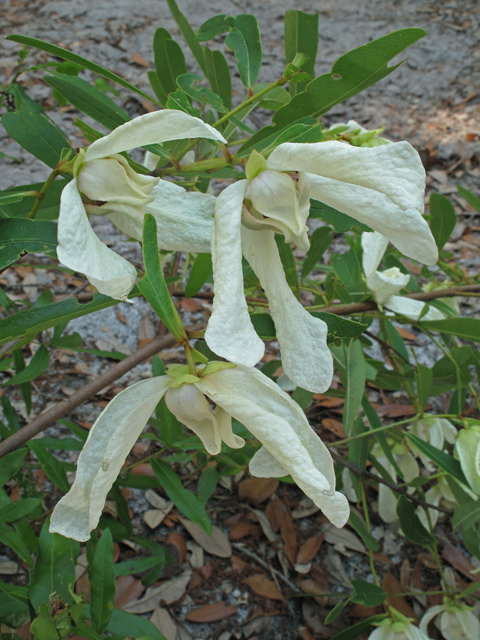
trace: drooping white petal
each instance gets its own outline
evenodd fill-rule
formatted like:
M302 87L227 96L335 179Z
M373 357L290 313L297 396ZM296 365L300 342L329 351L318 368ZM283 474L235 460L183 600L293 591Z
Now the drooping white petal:
M393 267L384 271L375 271L367 277L367 286L372 291L374 299L380 304L388 305L389 300L403 289L410 280L410 274L403 274L397 267Z
M300 487L336 526L343 526L349 517L348 502L344 496L335 490L335 478L332 459L326 447L307 422L305 415L299 406L271 380L254 368L238 366L234 369L227 369L205 376L195 385L215 402L236 419L243 423L260 441L272 456L280 462L282 474L285 469Z
M58 228L58 245L57 254L60 261L66 266L85 275L100 292L116 299L124 299L133 287L136 279L136 270L129 262L111 250L98 239L93 230L89 221L77 187L77 182L75 178L62 190Z
M421 631L418 627L411 623L409 623L405 628L404 633L407 640L430 640L428 636ZM395 634L392 639L395 640ZM400 637L401 639L401 634Z
M197 118L180 111L165 109L140 116L118 127L108 135L94 142L86 151L86 161L102 158L146 145L189 138L205 138L226 143L222 135L209 125Z
M55 508L51 518L50 531L81 541L88 540L91 532L97 525L103 509L107 495L119 473L128 454L140 435L155 407L165 393L169 379L167 375L142 381L120 392L108 405L100 415L91 429L86 442L79 457L75 481L67 495L62 498Z
M427 223L422 216L424 208L425 172L419 156L413 147L407 142L399 142L371 148L355 147L335 140L313 144L285 143L278 146L267 159L267 168L282 171L306 171L311 185L311 196L366 224L386 237L406 255L426 264L434 264L438 258L438 250Z
M245 440L241 437L232 432L232 420L231 415L226 412L222 407L216 405L214 414L218 424L221 440L231 448L237 449L238 448L242 448L245 444Z
M423 616L420 622L419 628L423 634L428 635L428 626L431 620L445 610L445 605L434 605L427 610Z
M214 353L234 363L253 366L263 357L265 346L253 328L249 315L244 293L242 262L241 229L241 218L243 202L247 181L241 180L226 188L217 198L215 212L215 221L212 228L212 259L214 279L214 292L213 311L208 323L205 335L205 340Z
M369 636L368 640L396 640L393 632L390 627L383 626L381 627L377 627Z
M427 531L430 530L430 522L433 529L435 527L440 513L434 509L428 509L429 520L427 517L425 508L419 506L416 511L417 515ZM436 485L430 489L425 494L425 501L434 505L439 506L443 496L440 486Z
M333 363L331 354L326 344L327 328L325 323L309 314L296 298L288 285L272 231L252 231L242 228L242 246L244 254L250 265L257 275L269 301L269 308L275 324L277 338L280 345L283 368L288 377L299 386L310 391L321 393L330 387L333 374Z
M401 296L392 296L383 304L386 308L394 313L407 317L414 321L418 321L424 309L425 305L422 301ZM439 310L434 307L429 307L428 312L420 319L425 320L435 320L444 319L443 315Z
M249 470L254 477L262 477L267 478L272 477L276 478L288 475L288 472L282 464L273 456L265 446L262 446L253 456L249 464Z
M446 612L442 614L441 623L441 630L446 640L477 640L480 636L480 623L478 619L472 611L467 609L454 612Z
M181 422L194 432L202 441L208 453L215 455L221 452L221 440L219 427L215 416L210 410L209 404L203 393L197 389L194 384L185 384L177 388L171 388L166 392L165 399L166 404L169 409L177 418Z
M371 275L376 272L381 262L386 249L388 245L388 239L384 236L377 232L370 233L364 232L361 237L361 245L363 250L362 261L363 270L367 278Z
M436 418L439 424L445 439L449 444L453 444L455 441L458 433L455 427L448 419L444 418Z
M215 208L215 197L211 195L197 192L188 192L181 187L165 180L161 180L152 190L153 201L146 205L143 210L123 212L118 209L115 213L111 213L109 217L116 226L129 236L141 241L143 231L144 213L150 213L155 217L157 224L157 235L158 245L160 249L175 251L184 251L196 253L210 253L212 227Z
M455 444L455 448L458 454L461 466L469 484L476 494L480 496L480 429L472 428L466 429L462 429L458 435Z

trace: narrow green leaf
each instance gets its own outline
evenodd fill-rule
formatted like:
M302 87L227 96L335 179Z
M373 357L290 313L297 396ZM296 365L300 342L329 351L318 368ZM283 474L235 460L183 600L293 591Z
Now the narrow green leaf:
M335 620L341 613L350 600L350 598L348 598L348 599L344 601L340 600L333 608L328 614L325 619L325 624L329 624Z
M41 602L48 602L50 595L54 593L67 603L71 603L72 599L67 586L75 584L75 563L80 547L78 543L55 533L49 533L49 519L47 519L42 528L39 540L40 550L30 574L30 599L35 610L37 610Z
M452 529L454 530L460 526L465 529L469 529L475 525L476 523L480 521L480 504L477 500L473 500L459 506L454 512L452 520Z
M31 386L30 382L26 382L19 385L20 392L25 403L27 414L30 414L32 406ZM25 370L25 361L21 349L17 349L13 351L13 357L16 375L20 374L21 372Z
M248 14L242 14L235 17L234 26L225 39L225 44L234 51L237 62L240 77L245 87L252 90L256 80L261 66L263 55L260 33L257 18Z
M0 542L9 547L21 558L26 562L29 567L33 567L33 561L31 555L31 550L26 546L22 540L14 530L6 524L0 522Z
M332 254L331 259L332 265L343 286L348 287L354 287L359 285L362 281L360 266L356 253L351 248L348 252L341 254Z
M2 486L11 479L13 475L17 472L20 467L28 452L28 448L23 448L12 452L3 457L0 470L0 487L4 487Z
M115 573L113 561L113 555L114 551L113 544L112 535L109 529L103 530L103 532L97 545L92 563L90 569L90 581L91 587L90 610L91 618L94 629L101 635L107 628L113 613L115 596Z
M447 197L438 193L432 193L430 196L430 208L431 220L430 225L431 231L435 239L438 249L441 250L450 237L457 222L457 218L454 207Z
M309 217L316 219L321 219L333 226L337 233L344 233L356 227L362 231L371 232L372 229L348 215L338 211L331 207L316 200L310 199L310 210Z
M407 432L406 435L409 440L434 463L458 481L468 487L469 485L461 467L460 462L447 453L439 449L419 438L413 434Z
M69 147L69 143L63 135L60 130L42 115L25 110L14 112L7 112L2 117L2 123L8 134L25 149L52 169L55 169L60 160L63 149Z
M155 32L153 41L153 45L155 69L161 89L161 102L165 106L169 94L174 93L177 89L177 77L188 72L187 71L184 54L179 44L175 41L167 30L159 27ZM156 92L158 96L158 88Z
M351 602L364 604L366 606L377 606L384 603L388 593L382 588L372 583L370 583L364 580L351 580L351 584L356 594L351 598Z
M163 442L164 442L169 446L174 446L180 438L182 430L181 424L173 413L168 408L166 405L165 398L162 398L155 409L156 416L160 424L159 435Z
M236 155L239 157L248 157L253 148L267 156L279 145L285 142L307 143L318 142L323 139L322 127L312 118L308 117L289 125L277 131L273 130L273 133L267 132L268 135L263 135L266 129L272 129L271 127L266 127L255 134L240 148Z
M221 475L217 470L216 466L212 466L204 470L201 475L198 484L198 496L202 503L205 505L213 494L216 488Z
M422 523L416 513L415 508L405 495L400 495L398 499L396 511L399 518L401 528L406 537L410 542L427 547L433 544L434 540L432 536Z
M145 93L124 79L101 66L77 54L71 52L63 48L38 39L16 34L8 36L6 39L39 49L59 58L63 59L78 65L83 69L87 69L126 88L131 91L149 100L153 100L151 96Z
M384 613L380 615L373 616L351 626L341 631L331 638L331 640L355 640L365 631L375 623L380 621L386 617Z
M227 60L221 51L208 49L210 48L205 46L204 50L205 70L206 76L213 92L221 98L227 110L231 110L232 96L231 78Z
M224 14L220 14L209 19L200 26L195 37L198 42L205 42L213 39L218 35L229 32L234 25L235 21L235 17L228 17Z
M343 423L345 427L345 432L348 436L352 428L363 398L365 388L366 376L366 364L361 343L357 340L351 340L347 352L347 360L346 364L347 374L347 387L343 418Z
M203 49L197 40L194 31L182 12L179 9L175 0L166 0L171 13L181 32L186 42L193 54L202 71L206 74L206 70L204 58L204 53Z
M480 214L480 198L467 189L461 186L462 185L457 185L457 188L461 196Z
M25 252L30 252L39 253L51 250L55 250L57 246L57 224L53 222L44 220L33 220L21 218L8 218L4 219L0 219L0 270L4 269L17 260Z
M275 234L275 239L281 260L285 273L286 280L290 287L299 287L299 282L295 260L292 249L290 244L285 242L284 236L280 234Z
M426 321L420 320L420 325L428 330L455 336L461 339L479 343L480 341L480 319L474 318L449 318L449 319L430 321Z
M198 254L192 266L185 288L185 297L190 298L199 292L212 273L212 261L211 254Z
M35 379L43 373L45 372L49 364L49 357L47 348L42 344L38 349L30 362L21 373L15 376L2 385L5 386L15 384L22 384Z
M416 383L418 400L423 411L431 394L433 379L433 370L419 363L417 366L417 371L414 372L415 380Z
M156 566L163 561L161 557L148 557L146 558L134 558L118 563L114 565L115 576L117 577L125 575L129 575L141 573Z
M306 255L302 268L302 277L306 277L315 267L317 263L329 247L333 239L330 228L328 227L320 227L314 231L310 239L310 247Z
M156 476L170 499L175 505L187 518L200 525L207 534L211 536L212 528L211 522L202 503L193 492L183 487L180 478L171 468L167 463L157 459L152 459L152 467Z
M40 463L47 476L63 493L67 493L70 489L70 487L65 470L61 462L34 440L30 440L28 444Z
M19 519L31 513L41 503L41 499L31 498L25 498L10 503L6 505L1 509L0 516L0 522L8 523Z
M284 25L284 38L285 54L286 64L291 63L297 53L302 53L310 59L301 66L302 70L313 76L315 75L315 63L318 46L318 25L319 13L310 14L297 10L292 9L285 12ZM304 90L307 83L290 83L289 90L292 97Z
M311 315L322 320L327 324L328 330L327 340L330 342L345 338L353 338L357 337L363 333L368 326L327 312L317 311L312 311Z
M377 552L379 549L379 543L371 534L363 522L357 514L353 511L350 511L349 523L362 539L368 549L373 552Z
M225 113L227 110L223 103L222 99L208 88L199 86L194 86L195 83L202 81L202 77L196 74L187 73L177 77L177 85L186 95L195 100L201 104L206 104L210 105L220 113Z
M167 640L153 623L146 619L119 609L114 609L108 628L108 631L113 634L117 634L123 638L139 638L142 640ZM166 0L170 3L171 0Z
M139 289L150 303L155 312L179 342L183 342L186 336L185 329L171 298L161 269L157 239L157 225L154 216L146 213L145 217L143 233L143 254L145 269L145 275L138 284Z

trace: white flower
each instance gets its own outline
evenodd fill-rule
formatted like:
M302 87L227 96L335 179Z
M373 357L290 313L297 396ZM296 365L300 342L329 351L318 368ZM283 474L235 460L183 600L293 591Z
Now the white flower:
M125 299L136 281L136 268L126 260L112 251L98 239L89 223L88 214L107 215L122 231L141 241L145 211L152 214L157 218L159 249L209 252L211 223L214 207L214 197L205 194L185 192L182 188L157 178L136 173L120 153L145 145L180 139L201 137L224 142L223 137L211 127L198 119L176 110L162 110L141 116L119 127L108 135L96 141L77 157L74 167L74 178L62 191L58 226L58 258L65 266L85 274L90 281L100 292L117 299Z
M462 429L458 434L455 444L455 449L460 461L461 467L470 486L477 495L480 495L480 426L471 426L467 429Z
M478 640L480 637L480 623L477 617L473 614L473 609L462 603L457 603L452 599L445 597L443 605L437 605L430 608L424 615L420 623L420 628L426 635L429 622L435 617L440 615L439 619L435 620L435 624L442 634L445 640Z
M455 442L457 435L457 430L446 418L437 418L435 415L425 414L421 420L414 421L408 428L409 432L438 449L443 450L445 440L451 445ZM435 466L428 457L420 451L410 442L411 449L422 461L426 469L431 472L435 471Z
M240 448L245 442L232 432L231 417L242 422L263 445L250 461L250 473L257 477L280 477L290 474L297 484L336 526L343 526L349 517L348 503L343 495L335 491L335 477L332 459L326 447L309 425L301 408L271 380L254 368L215 362L198 369L198 376L189 375L187 366L179 365L169 367L169 375L144 380L119 393L109 404L94 424L79 458L75 481L69 493L60 500L52 515L50 530L81 541L88 540L91 530L97 526L107 494L120 471L127 455L144 428L156 405L164 395L167 405L177 418L197 434L210 454L220 453L222 441L232 448ZM212 414L207 398L217 406Z
M440 477L437 484L426 491L425 496L425 501L431 504L438 506L443 503L445 507L452 510L458 506L454 495L445 477ZM440 515L439 511L435 509L428 509L429 520L427 517L425 508L418 506L416 512L420 520L427 530L430 530L430 522L433 529L435 527ZM472 499L476 498L472 493ZM469 491L465 486L464 490Z
M354 147L340 141L328 141L314 144L285 143L278 146L265 161L258 153L253 152L247 164L247 178L228 187L217 199L212 236L212 254L215 295L212 314L206 332L206 342L215 353L233 362L253 366L264 354L264 344L254 331L243 292L242 253L256 273L268 299L282 353L282 362L285 372L297 385L315 392L322 392L329 387L333 373L332 358L326 345L327 327L322 321L311 317L294 296L287 283L274 238L274 232L283 233L287 242L293 241L304 250L309 247L306 224L310 196L366 224L387 237L406 255L429 264L436 263L438 253L433 237L422 215L425 173L417 152L406 141L373 148Z
M375 624L378 628L371 633L368 640L430 640L426 631L412 624L413 619L404 616L392 607L389 607L390 617L386 618L380 622Z
M415 458L405 445L395 443L392 448L392 453L396 463L404 475L404 482L410 482L419 475L419 467ZM379 482L378 498L379 514L384 522L389 523L398 520L396 509L397 501L393 492L389 487ZM394 467L388 459L384 456L381 448L377 444L371 452L395 483L397 479L397 474ZM415 488L410 488L408 492L414 492ZM375 469L374 473L379 474Z
M425 302L396 295L407 285L411 275L402 273L397 266L383 271L377 270L388 245L388 239L377 232L362 234L361 242L363 251L362 263L366 278L368 287L373 294L373 297L377 303L384 306L391 311L417 321L420 317L425 307ZM444 319L444 315L434 307L430 307L428 311L421 319L428 320ZM416 259L423 261L420 257Z

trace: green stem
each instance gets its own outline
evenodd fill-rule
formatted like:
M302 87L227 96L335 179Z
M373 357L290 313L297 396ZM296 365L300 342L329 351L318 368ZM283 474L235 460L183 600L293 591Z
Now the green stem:
M183 345L190 373L195 376L197 376L198 375L193 356L192 349L188 341L186 341Z
M43 186L41 190L37 196L34 204L28 216L29 219L34 219L38 211L40 204L43 199L58 175L59 175L59 172L56 168L49 176Z

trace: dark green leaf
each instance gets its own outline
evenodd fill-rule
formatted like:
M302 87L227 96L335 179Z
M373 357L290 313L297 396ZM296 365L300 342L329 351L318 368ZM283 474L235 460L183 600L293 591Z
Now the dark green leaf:
M21 558L26 562L29 567L33 567L33 561L31 555L31 550L27 547L23 541L13 529L7 525L0 522L0 540L5 546L9 547Z
M328 333L327 337L328 341L333 341L345 338L353 338L357 337L363 333L368 326L327 312L317 311L312 311L311 315L324 321L327 325L328 329Z
M121 125L129 121L127 113L117 106L114 101L109 98L103 93L81 78L66 76L61 74L57 74L51 78L48 77L44 78L45 82L56 90L66 98L68 102L87 115L110 130L112 130Z
M460 526L463 528L468 529L474 526L480 519L480 505L477 500L473 500L459 506L454 512L452 520L452 526L453 530Z
M460 462L447 453L439 449L419 438L413 434L407 432L406 435L409 440L434 463L462 484L469 486L465 476L461 468Z
M3 487L4 484L10 480L17 471L25 458L28 452L28 448L23 448L12 452L3 457L0 470L0 487Z
M204 54L203 49L197 40L194 32L188 21L179 9L175 0L166 0L171 13L181 32L186 42L193 54L202 71L206 74L206 69L204 59Z
M261 66L263 55L259 28L257 18L248 14L242 14L235 17L234 26L226 38L225 43L228 47L234 51L241 80L247 89L253 88Z
M302 70L314 76L315 74L315 62L318 46L318 23L319 13L310 14L297 10L292 9L285 12L284 25L284 35L285 57L287 63L291 63L297 53L302 53L310 59L301 66ZM306 85L301 83L297 84L291 83L289 89L292 97L304 90Z
M152 467L158 479L169 498L175 505L187 518L200 525L207 535L211 535L212 527L211 522L202 503L193 492L183 487L180 478L171 468L167 463L157 459L152 459Z
M160 264L159 252L157 242L157 225L154 216L146 213L145 217L143 233L143 254L145 269L145 275L137 286L150 303L155 312L179 342L182 342L185 338L185 329L171 298L164 278Z
M29 440L28 445L31 449L37 458L49 479L63 492L66 493L70 490L70 485L69 485L65 470L60 461L47 451L39 444L34 440Z
M369 232L373 231L368 226L341 212L331 207L316 200L310 199L310 210L309 217L317 219L321 219L333 226L337 233L344 233L353 228L357 228L363 231Z
M423 328L436 332L443 333L474 342L480 342L480 319L474 318L449 318L449 319L430 321L426 321L420 320L420 323Z
M28 365L25 368L22 372L12 378L3 385L4 386L15 384L21 384L35 379L43 373L48 368L49 360L48 349L42 344L38 349Z
M223 103L228 110L231 110L232 93L231 82L231 78L227 60L220 50L212 50L205 46L204 53L206 76L210 84L212 91L222 99Z
M7 37L7 39L29 46L33 47L46 52L54 56L68 61L78 65L83 69L87 69L102 76L107 79L112 81L145 98L152 101L152 97L142 91L124 79L101 66L63 48L35 38L15 34Z
M342 284L346 287L355 287L361 284L362 280L360 266L356 253L351 248L348 252L341 254L332 254L331 259L332 265L336 273Z
M277 146L285 142L307 143L320 142L323 138L322 128L313 118L307 117L295 123L288 125L284 128L267 135L262 135L265 133L263 128L255 134L241 147L237 153L237 157L248 157L254 148L266 156L270 154ZM271 129L271 127L266 127L265 129Z
M0 270L4 269L14 262L25 252L32 252L39 253L57 248L57 226L54 222L42 220L34 220L19 218L7 218L5 219L0 219Z
M350 599L355 603L360 603L364 605L373 607L384 603L387 594L385 590L375 584L370 583L364 580L351 580L351 584L355 591L355 595Z
M462 185L457 185L457 188L461 196L480 214L480 198L467 189L461 186Z
M380 621L385 618L385 614L381 615L377 615L366 619L347 628L333 636L330 640L355 640L365 631L375 623Z
M352 429L355 418L361 405L362 399L364 394L366 378L366 364L361 343L357 340L352 340L348 346L346 367L347 373L347 386L343 418L343 422L347 436Z
M39 603L38 616L33 621L31 625L31 633L39 640L58 640L59 637L53 620L51 616L50 609L46 601Z
M195 37L198 42L205 42L213 39L218 35L229 32L234 25L235 21L234 17L228 17L224 14L220 14L212 17L200 26Z
M433 379L433 370L419 363L417 369L414 373L416 383L418 400L422 410L424 409L431 394Z
M0 522L4 522L9 523L24 517L33 511L41 503L41 499L31 498L26 498L11 502L3 507L0 513Z
M70 176L67 178L57 178L43 198L38 209L35 221L44 220L53 220L58 217L59 211L60 197L63 189L70 180ZM27 217L32 207L32 200L28 199L24 199L17 203L9 205L10 212L8 216L14 218ZM14 194L19 191L40 191L44 183L34 183L17 187L13 187L1 193L6 193ZM0 203L0 218L2 207ZM56 234L55 236L55 245L56 243Z
M286 280L290 287L299 287L299 282L295 260L290 243L286 243L284 236L280 234L275 234L275 239L280 257L285 273Z
M349 523L354 529L362 539L368 549L373 552L377 552L379 549L379 543L371 534L363 522L357 514L353 510L350 513Z
M415 508L409 499L405 495L400 495L398 499L396 511L399 518L401 528L407 539L412 543L428 547L433 544L434 539L428 530L424 526L416 513Z
M308 251L302 267L302 277L306 277L312 270L329 247L333 239L330 228L328 227L320 227L314 231L310 239L310 247Z
M198 484L198 496L202 503L205 505L213 494L221 476L217 470L216 466L211 466L204 470L201 475Z
M180 438L182 430L181 428L181 424L173 413L168 408L166 405L165 398L162 398L155 409L156 416L160 424L159 435L163 441L169 446L174 446Z
M325 624L329 624L335 620L341 613L350 600L351 599L348 599L345 601L340 600L333 608L328 614L325 619Z
M185 61L185 57L181 48L177 42L173 40L170 34L166 29L158 28L155 32L153 41L153 45L155 69L161 89L161 102L165 106L169 94L174 93L177 89L176 77L187 73ZM156 92L158 96L158 88Z
M163 561L161 557L148 557L146 558L134 558L114 565L115 575L116 577L141 573L156 566Z
M113 555L114 551L113 544L112 535L109 529L105 529L102 534L96 548L93 561L90 568L90 582L91 586L90 609L91 618L94 629L101 635L107 628L113 613L115 596L115 572L113 562Z
M432 193L430 196L430 208L431 220L430 225L431 231L435 239L438 249L441 250L449 238L457 222L457 218L454 207L447 197L438 193Z
M21 394L26 406L27 414L30 414L32 406L31 386L30 382L26 382L19 385L20 390ZM15 372L18 376L25 368L25 361L21 349L17 349L13 351L13 355L15 370Z
M40 550L30 574L30 599L35 610L37 610L41 602L48 602L50 595L54 593L67 603L73 602L67 586L75 584L75 565L80 546L77 542L73 541L58 534L49 532L49 519L47 519L42 528L39 540Z
M112 617L108 626L108 631L113 634L117 634L123 638L141 638L151 640L167 640L152 622L140 616L136 615L117 609L113 611ZM170 3L172 0L166 0Z
M7 421L10 431L15 432L19 430L20 424L18 416L10 401L6 395L2 395L0 401L3 413Z
M185 297L189 298L198 293L212 273L212 261L211 254L198 254L192 266L185 288Z
M186 95L202 104L208 104L214 107L218 112L223 113L227 111L220 97L209 89L205 87L194 86L195 83L202 81L202 77L196 74L186 73L177 77L177 85Z
M308 407L313 397L314 393L306 390L300 387L296 387L291 396L294 401L305 411Z

